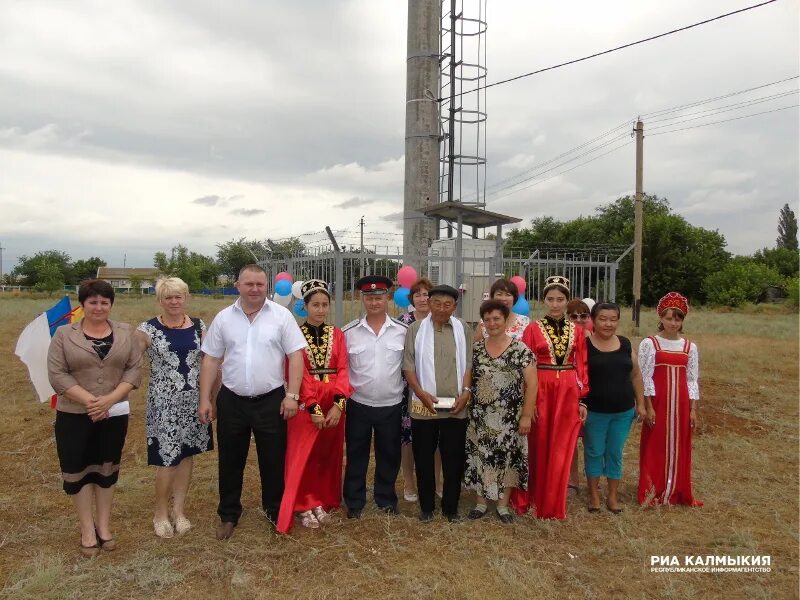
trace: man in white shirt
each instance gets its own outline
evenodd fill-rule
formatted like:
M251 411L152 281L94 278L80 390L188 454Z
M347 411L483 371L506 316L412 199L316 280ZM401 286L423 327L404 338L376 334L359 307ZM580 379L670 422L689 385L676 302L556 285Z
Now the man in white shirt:
M211 324L202 344L203 357L200 374L199 414L201 422L208 423L216 417L219 472L219 500L218 511L221 521L216 534L218 539L226 539L232 536L242 512L241 497L244 471L252 433L255 440L260 472L263 510L271 522L276 523L284 486L284 465L286 442L286 420L293 417L298 409L299 392L303 369L302 352L307 344L291 313L285 308L267 299L267 279L265 271L258 265L251 264L241 268L236 285L241 297L233 304L219 312ZM222 386L214 404L211 399L212 385L222 364ZM288 384L285 380L285 364L288 356Z
M397 498L395 484L399 471L401 455L401 409L403 386L401 371L404 343L407 326L389 316L386 311L392 280L379 276L368 276L360 279L356 284L361 293L365 316L348 324L343 330L347 343L350 372L350 382L354 390L348 403L346 426L346 446L347 458L343 494L349 518L359 518L366 503L366 478L373 436L375 453L374 500L379 509L389 514L397 514Z

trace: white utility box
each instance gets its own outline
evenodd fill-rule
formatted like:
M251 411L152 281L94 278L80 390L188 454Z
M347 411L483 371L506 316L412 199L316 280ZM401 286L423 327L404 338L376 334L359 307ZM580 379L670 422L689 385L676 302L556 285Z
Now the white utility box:
M463 281L456 281L455 272L455 253L456 239L434 239L429 250L429 276L434 285L446 284L462 291L462 319L473 324L479 321L479 308L485 294L495 279L496 240L462 239L462 265ZM439 256L443 260L436 260Z

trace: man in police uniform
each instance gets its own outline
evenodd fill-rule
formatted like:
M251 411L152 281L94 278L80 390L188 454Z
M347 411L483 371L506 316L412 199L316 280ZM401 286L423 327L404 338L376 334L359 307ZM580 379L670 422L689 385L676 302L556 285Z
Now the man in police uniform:
M373 275L361 278L356 284L361 293L365 315L345 326L343 330L347 341L351 385L354 390L348 404L345 436L347 457L343 492L348 518L359 518L366 503L366 478L373 435L375 454L374 499L379 509L389 514L397 514L397 498L395 487L401 460L401 408L403 389L401 370L407 326L386 313L392 281L385 277Z

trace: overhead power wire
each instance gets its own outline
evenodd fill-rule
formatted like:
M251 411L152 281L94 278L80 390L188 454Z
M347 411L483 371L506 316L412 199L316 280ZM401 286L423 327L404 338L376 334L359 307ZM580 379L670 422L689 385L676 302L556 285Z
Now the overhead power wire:
M566 151L551 159L528 168L514 175L487 186L487 196L491 196L530 180L538 178L547 171L539 173L541 169L573 153L597 142L624 127L628 126L633 120L628 120L585 142ZM676 121L705 113L706 118L737 108L742 108L798 93L797 88L784 92L779 92L775 94L741 101L733 104L710 108L697 112L651 120L647 119L648 124L669 121L675 121L666 125L653 128L670 127L684 121ZM797 80L798 75L709 98L699 100L642 114L643 119L650 116L667 114L717 101L790 81ZM608 145L604 143L572 160L585 156ZM530 178L518 180L530 173L535 173ZM554 167L557 168L570 161L565 161ZM619 138L605 141L612 142Z
M800 104L794 104L770 110L753 113L736 117L692 126L657 132L649 135L651 137L681 131L719 124L751 117L762 115L794 108L800 107Z
M495 201L509 196L521 191L538 185L561 175L567 173L601 158L633 143L633 140L629 140L622 144L615 147L610 150L572 167L554 174L544 179L535 181L525 186L509 190L504 194L492 199Z
M676 112L687 108L691 108L719 100L726 99L730 97L761 89L800 78L800 74L794 76L745 89L732 92L719 96L704 99L685 104L641 114L641 118L647 119L667 113Z
M582 57L533 71L482 86L455 94L458 97L515 81L548 71L585 61L631 47L691 29L738 14L768 5L778 0L766 0L766 1L685 26L629 43ZM446 99L440 97L437 101L441 102Z
M625 133L616 137L609 139L602 144L561 162L547 169L541 170L525 178L494 190L487 195L492 196L500 193L506 190L538 178L559 168L565 165L580 159L600 150L624 138L630 137L630 133Z
M650 126L647 128L651 131L671 127L680 124L701 119L712 117L716 115L738 110L762 103L798 93L797 90L778 95L771 98L763 99L749 103L743 103L740 105L728 108L720 107L721 109L713 112L705 111L701 111L708 113L697 116L684 115L670 119L672 122L660 125L654 127ZM690 118L682 118L685 116Z
M701 111L656 119L646 119L649 126L655 123L660 123L666 121L671 121L708 113L712 115L718 112L724 112L724 109L728 109L733 110L750 106L777 99L794 94L797 94L800 90L796 89L767 96L746 100L732 104L705 109Z
M488 189L494 188L532 172L540 170L541 168L559 160L598 141L624 127L629 126L630 121L626 121L590 140L579 145L547 161L536 164L515 175L499 181L488 186Z

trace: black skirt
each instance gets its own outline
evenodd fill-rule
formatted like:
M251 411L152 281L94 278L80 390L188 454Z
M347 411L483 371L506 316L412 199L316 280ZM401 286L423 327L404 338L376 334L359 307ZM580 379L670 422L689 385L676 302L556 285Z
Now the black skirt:
M93 422L87 414L76 414L57 411L55 423L55 434L57 450L62 474L64 491L69 495L77 494L85 484L95 484L103 488L109 488L117 483L121 457L128 426L128 414Z

